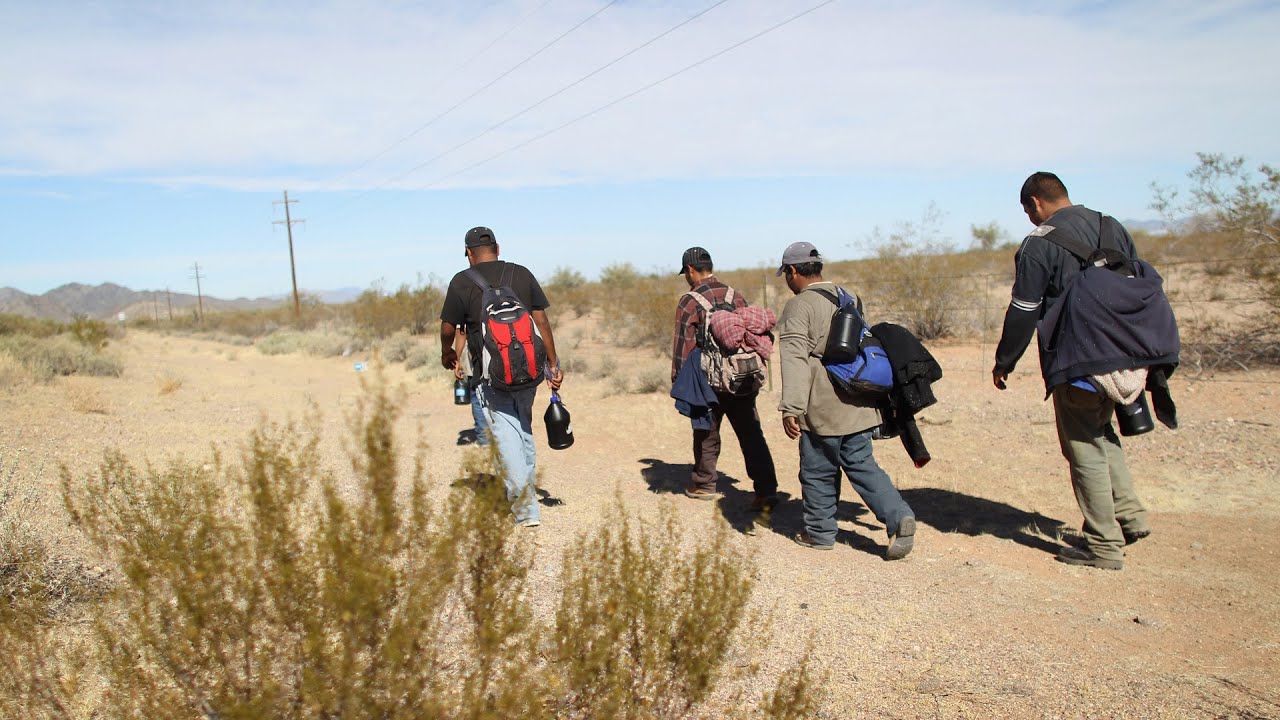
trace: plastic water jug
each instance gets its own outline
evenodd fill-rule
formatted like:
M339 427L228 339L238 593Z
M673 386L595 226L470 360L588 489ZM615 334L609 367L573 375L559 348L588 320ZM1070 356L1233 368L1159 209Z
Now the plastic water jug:
M454 405L465 405L470 404L471 400L469 387L466 381L462 378L456 378L454 386Z
M553 392L549 405L544 415L549 447L556 450L565 449L573 445L574 439L569 413L561 401L557 393Z

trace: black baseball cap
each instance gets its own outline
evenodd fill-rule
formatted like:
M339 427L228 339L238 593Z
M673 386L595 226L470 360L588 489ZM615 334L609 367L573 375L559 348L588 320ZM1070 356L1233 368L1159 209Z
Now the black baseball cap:
M478 226L471 229L466 233L465 240L465 248L473 248L496 244L496 237L493 231L486 227Z
M680 270L679 268L677 275L682 275L688 266L704 263L711 263L712 259L710 253L704 248L695 246L688 249L683 253Z

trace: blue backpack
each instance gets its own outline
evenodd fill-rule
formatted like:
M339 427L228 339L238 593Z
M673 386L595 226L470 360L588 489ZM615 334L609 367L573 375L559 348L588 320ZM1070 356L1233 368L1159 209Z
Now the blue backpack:
M855 325L852 337L857 337L857 350L846 357L828 357L825 351L822 362L833 384L839 389L847 393L887 393L892 390L894 382L893 367L879 340L872 334L861 314L860 301L838 285L836 294L823 289L815 289L834 303L837 311L833 315L833 327L828 336L835 332L836 320L843 314L846 320L851 316Z

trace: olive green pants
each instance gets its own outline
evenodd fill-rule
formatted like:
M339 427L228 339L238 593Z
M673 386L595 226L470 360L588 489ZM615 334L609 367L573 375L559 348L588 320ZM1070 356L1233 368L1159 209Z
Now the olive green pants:
M1069 465L1073 490L1084 518L1083 533L1091 550L1098 558L1121 561L1124 557L1124 532L1134 533L1148 530L1146 511L1136 495L1120 441L1112 426L1114 403L1106 395L1063 384L1054 388L1052 395L1061 450Z

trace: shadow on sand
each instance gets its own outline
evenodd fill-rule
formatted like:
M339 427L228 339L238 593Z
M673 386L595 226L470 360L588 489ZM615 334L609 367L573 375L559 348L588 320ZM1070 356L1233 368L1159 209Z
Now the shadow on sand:
M1053 539L1059 536L1065 523L1036 512L1031 512L1003 503L952 491L933 488L916 488L902 491L902 495L915 512L917 521L945 533L963 533L971 536L986 535L1012 540L1027 547L1055 554L1060 546Z

